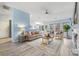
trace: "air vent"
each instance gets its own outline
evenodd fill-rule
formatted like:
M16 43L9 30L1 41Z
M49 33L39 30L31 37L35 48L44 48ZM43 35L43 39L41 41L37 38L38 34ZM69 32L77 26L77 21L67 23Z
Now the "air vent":
M4 5L3 6L2 5L3 9L9 10L10 8L8 6Z

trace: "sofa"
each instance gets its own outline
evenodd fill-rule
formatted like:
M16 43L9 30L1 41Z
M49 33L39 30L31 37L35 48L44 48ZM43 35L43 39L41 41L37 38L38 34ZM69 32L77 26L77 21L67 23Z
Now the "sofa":
M30 41L34 40L38 38L41 38L41 34L40 36L39 32L25 32L21 33L18 37L18 40L19 42Z
M30 41L33 40L34 40L41 37L42 36L38 33L40 32L25 32L26 40Z

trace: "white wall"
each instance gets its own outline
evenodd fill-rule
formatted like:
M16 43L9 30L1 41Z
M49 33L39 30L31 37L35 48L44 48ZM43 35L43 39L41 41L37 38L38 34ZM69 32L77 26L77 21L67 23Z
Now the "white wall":
M9 18L8 18L4 15L0 14L0 38L9 37Z

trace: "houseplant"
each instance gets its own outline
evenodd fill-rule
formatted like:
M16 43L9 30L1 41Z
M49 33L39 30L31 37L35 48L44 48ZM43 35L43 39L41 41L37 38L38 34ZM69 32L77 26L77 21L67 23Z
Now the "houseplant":
M68 32L70 28L71 27L67 24L64 24L63 28L64 30L65 33L66 31L66 36L68 39Z

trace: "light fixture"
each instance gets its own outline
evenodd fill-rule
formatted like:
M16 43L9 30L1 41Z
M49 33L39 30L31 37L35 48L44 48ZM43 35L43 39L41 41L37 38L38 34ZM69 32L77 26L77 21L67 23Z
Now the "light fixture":
M36 25L43 25L43 23L41 22L35 22Z
M48 10L46 8L45 13L45 14L49 14Z
M25 25L19 25L18 24L19 32L23 32L25 29Z

